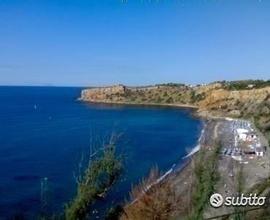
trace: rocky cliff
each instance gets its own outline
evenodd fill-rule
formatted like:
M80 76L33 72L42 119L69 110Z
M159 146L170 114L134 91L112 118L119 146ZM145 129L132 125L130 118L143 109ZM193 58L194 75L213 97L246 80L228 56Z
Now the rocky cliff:
M232 90L227 89L225 85L221 83L214 83L206 85L199 86L169 85L166 84L157 86L141 87L127 87L123 85L119 85L106 87L84 89L81 94L81 100L93 102L119 102L143 104L151 103L162 104L188 104L197 106L200 111L208 110L208 111L224 113L234 116L240 116L244 114L253 114L258 113L267 115L270 114L270 106L269 102L270 98L270 85L262 88L259 88ZM257 107L260 107L260 111L257 113Z
M182 85L176 86L178 85L168 85L164 84L164 85L149 86L139 87L128 87L123 85L119 85L106 87L92 88L86 89L82 91L80 99L84 101L97 102L104 102L109 103L107 102L116 103L121 102L128 103L145 104L152 103L159 104L172 103L170 104L177 103L184 104L191 103L190 96L191 89L187 86Z
M269 106L270 94L270 87L266 87L260 89L242 90L238 90L230 91L223 88L213 89L205 93L205 98L197 103L201 110L202 109L213 110L217 110L230 113L232 111L240 111L236 116L239 114L254 113L254 108L264 103L264 107L260 113L265 114L269 114L270 112Z
M80 99L84 101L97 102L105 102L113 99L114 96L114 99L118 99L125 94L126 90L126 87L122 85L116 85L114 86L102 87L86 89L81 92L81 97Z

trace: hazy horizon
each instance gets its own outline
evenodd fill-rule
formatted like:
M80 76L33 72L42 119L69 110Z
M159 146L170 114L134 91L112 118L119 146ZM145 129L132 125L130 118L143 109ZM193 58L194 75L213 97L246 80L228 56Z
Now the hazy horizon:
M270 30L269 26L270 16L270 1L259 0L239 1L230 0L226 1L202 0L196 1L176 0L144 1L129 0L126 4L119 0L94 0L62 1L58 0L38 1L29 0L23 1L12 0L0 2L0 85L11 86L73 86L80 87L122 84L132 86L174 82L172 83L200 84L223 80L269 79L270 73Z
M80 88L87 87L97 87L110 86L122 84L123 85L132 87L141 86L148 86L160 84L174 83L178 84L193 85L197 85L208 84L220 81L237 81L256 80L262 80L266 81L270 80L270 78L264 78L266 79L259 78L253 79L244 79L226 80L219 80L215 81L198 83L194 83L176 82L160 82L149 84L126 84L122 83L108 84L104 84L94 85L96 84L88 85L62 85L38 84L34 85L30 84L17 84L5 85L0 84L0 87L76 87Z

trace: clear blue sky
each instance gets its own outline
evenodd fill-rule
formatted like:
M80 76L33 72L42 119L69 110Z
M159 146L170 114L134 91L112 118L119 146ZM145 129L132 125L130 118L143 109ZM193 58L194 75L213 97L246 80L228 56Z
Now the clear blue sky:
M270 0L264 0L163 0L127 0L126 4L119 0L16 0L0 0L0 85L68 85L72 86L105 85L120 83L131 85L141 85L165 82L201 83L219 80L227 80L257 78L270 79Z

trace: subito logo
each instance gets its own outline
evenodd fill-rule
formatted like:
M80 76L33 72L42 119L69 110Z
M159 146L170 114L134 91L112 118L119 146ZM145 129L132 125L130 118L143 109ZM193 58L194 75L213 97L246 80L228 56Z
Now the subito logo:
M214 194L210 197L210 203L212 207L216 208L221 207L224 201L224 200L221 194L216 193Z

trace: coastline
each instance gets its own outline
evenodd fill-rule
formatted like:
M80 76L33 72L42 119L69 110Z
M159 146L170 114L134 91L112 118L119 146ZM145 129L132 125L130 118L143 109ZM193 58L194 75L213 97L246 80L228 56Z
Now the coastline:
M77 100L82 102L96 104L104 104L121 105L139 106L155 106L166 107L183 108L198 109L198 106L187 104L173 104L167 103L169 104L157 103L140 103L124 102L120 102L102 101L93 101L85 100L81 98L77 99Z
M197 141L197 145L193 148L191 150L187 155L182 158L182 159L186 159L189 158L194 155L199 151L200 151L201 147L201 141L204 137L205 133L206 123L204 122L199 138Z

